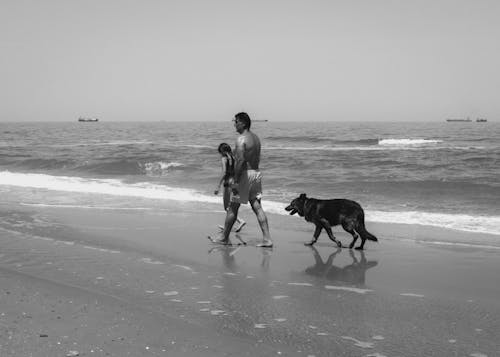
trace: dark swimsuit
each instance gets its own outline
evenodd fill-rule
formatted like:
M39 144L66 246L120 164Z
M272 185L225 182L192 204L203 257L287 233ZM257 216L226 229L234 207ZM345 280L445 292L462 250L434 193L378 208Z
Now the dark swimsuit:
M234 175L234 158L230 155L226 155L227 161L226 170L224 174L224 181L223 186L225 187L229 187L230 185L229 181Z

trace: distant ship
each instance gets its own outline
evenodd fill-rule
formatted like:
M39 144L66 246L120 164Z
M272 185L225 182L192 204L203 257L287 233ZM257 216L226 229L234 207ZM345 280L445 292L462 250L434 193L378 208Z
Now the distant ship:
M447 122L471 122L473 121L469 118L464 119L462 118L459 118L455 119L446 119Z
M487 122L487 119L482 118L478 118L477 117L476 122Z
M98 122L98 118L86 118L80 117L79 119L78 117L78 122Z

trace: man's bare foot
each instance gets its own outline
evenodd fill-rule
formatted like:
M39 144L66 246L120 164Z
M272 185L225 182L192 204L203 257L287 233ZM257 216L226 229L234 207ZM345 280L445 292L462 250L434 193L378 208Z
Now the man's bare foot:
M257 247L268 248L272 248L273 246L273 242L269 240L264 240L263 242L256 245Z
M242 228L246 225L246 222L245 221L241 221L240 225L235 229L235 232L240 232Z
M229 240L225 240L221 238L214 238L210 236L207 236L208 239L214 244L216 244L228 246L232 245Z

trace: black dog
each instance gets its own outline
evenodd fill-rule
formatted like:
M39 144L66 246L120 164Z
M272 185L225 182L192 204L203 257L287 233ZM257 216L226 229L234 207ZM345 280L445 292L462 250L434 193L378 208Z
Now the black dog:
M290 211L290 215L297 213L308 221L314 223L316 227L312 240L304 245L313 245L317 240L323 228L325 229L330 239L337 244L341 248L341 243L333 235L331 227L336 225L341 224L344 230L350 233L354 237L349 246L351 250L359 236L362 239L361 245L354 249L362 250L366 240L379 241L376 237L368 232L365 227L364 220L364 212L361 206L355 201L344 199L336 199L324 200L311 198L307 198L306 194L302 194L298 197L291 201L290 205L285 208L286 211Z

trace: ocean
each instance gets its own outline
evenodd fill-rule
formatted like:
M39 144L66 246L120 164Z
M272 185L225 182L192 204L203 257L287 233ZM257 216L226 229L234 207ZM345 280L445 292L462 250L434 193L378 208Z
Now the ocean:
M358 201L365 209L367 221L430 226L460 231L500 235L500 125L496 123L447 123L443 121L419 123L308 122L253 122L252 129L262 140L263 206L271 214L286 215L284 208L290 200L302 192L317 198L347 198ZM168 202L195 204L209 210L222 211L221 197L213 194L220 172L220 158L217 152L218 143L227 142L233 147L236 133L230 120L223 122L196 122L0 123L0 192L4 198L27 206L72 207L99 209L156 209Z

